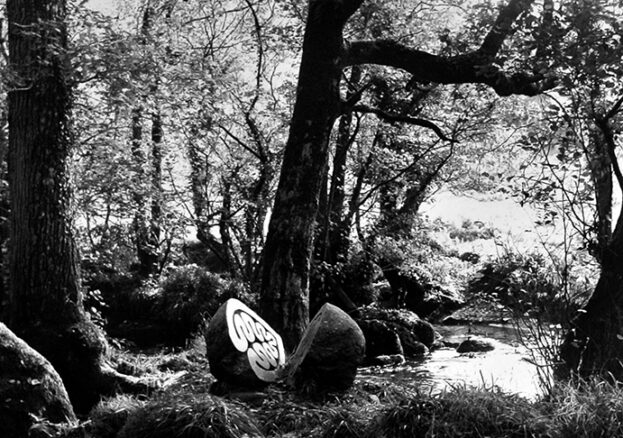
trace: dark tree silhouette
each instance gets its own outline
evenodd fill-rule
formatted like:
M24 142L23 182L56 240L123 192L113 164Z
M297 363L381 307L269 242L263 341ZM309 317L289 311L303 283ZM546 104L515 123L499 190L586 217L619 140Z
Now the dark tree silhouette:
M264 264L260 302L264 318L283 335L286 348L294 348L307 324L309 317L309 273L313 244L314 226L327 163L329 138L335 120L342 112L339 90L340 81L344 67L365 64L379 64L402 69L412 74L417 81L447 84L458 83L478 83L487 85L503 96L514 94L536 95L552 85L551 81L521 73L507 74L494 63L496 55L512 30L515 19L533 3L525 0L511 0L500 12L494 24L477 50L457 56L444 57L408 47L392 40L345 41L343 35L344 26L361 5L364 0L310 0L296 98L279 182L264 253ZM428 128L435 128L431 123L421 123Z
M88 318L83 308L77 252L72 231L71 197L68 175L68 157L72 143L70 124L71 96L71 71L67 56L66 5L65 0L9 0L6 5L9 24L9 58L11 77L8 100L9 142L9 177L11 201L10 270L11 285L9 311L9 326L21 337L50 361L61 376L76 410L84 413L97 402L101 394L111 392L119 384L127 383L104 362L107 342L101 332Z

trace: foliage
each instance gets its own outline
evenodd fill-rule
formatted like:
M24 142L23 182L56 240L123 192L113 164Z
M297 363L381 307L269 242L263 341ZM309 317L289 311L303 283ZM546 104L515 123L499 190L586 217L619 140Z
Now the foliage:
M312 272L310 280L310 286L316 295L317 299L321 301L331 300L337 291L336 288L340 287L352 301L358 306L362 306L370 304L374 302L378 299L378 291L373 284L378 275L378 269L372 261L365 253L360 251L351 255L346 262L339 262L332 265L324 262L315 262L312 266Z
M180 267L173 268L167 277L163 279L155 298L153 306L153 315L155 319L162 322L181 337L188 338L202 323L210 318L227 299L236 298L241 300L251 307L255 307L255 297L249 294L244 284L238 281L226 279L211 273L196 265L188 265Z
M252 307L256 305L256 296L250 294L246 285L239 281L220 276L194 264L169 268L168 273L160 279L152 278L142 279L134 275L123 275L105 268L88 265L86 308L91 312L92 318L105 324L109 330L124 334L126 325L148 326L154 323L166 332L166 341L181 344L192 336L203 323L210 318L227 299L236 297ZM152 339L157 343L159 339Z
M497 259L484 264L477 275L468 285L467 295L472 296L480 294L498 299L503 304L511 308L519 315L538 316L545 321L567 323L575 312L584 302L589 294L590 285L572 277L562 278L555 263L546 256L540 253L524 254L509 252ZM565 285L564 280L570 282Z
M465 219L460 227L454 226L448 226L448 234L451 239L456 239L463 242L471 242L480 239L491 239L495 238L497 230L496 229L481 222Z
M415 279L429 290L440 290L449 291L456 294L462 291L475 270L475 266L468 260L462 260L454 247L450 245L443 245L438 242L437 237L454 235L458 238L456 227L438 221L432 222L418 217L417 228L407 237L395 237L379 236L374 241L374 245L371 249L374 258L386 265L398 268L402 273L410 276ZM483 234L491 232L488 228Z
M532 22L533 32L540 33L537 43L527 48L537 55L531 58L537 68L560 77L560 85L555 93L547 96L545 100L535 107L535 111L517 145L533 155L523 165L523 176L516 181L518 194L522 202L530 202L542 210L541 222L572 228L582 248L586 248L600 261L612 231L613 175L617 166L615 150L618 144L614 134L620 130L620 105L621 59L623 52L621 37L620 4L615 1L588 2L570 1L555 5L551 1L549 11L543 11L543 21L549 29L534 29L540 11L533 10L525 19Z

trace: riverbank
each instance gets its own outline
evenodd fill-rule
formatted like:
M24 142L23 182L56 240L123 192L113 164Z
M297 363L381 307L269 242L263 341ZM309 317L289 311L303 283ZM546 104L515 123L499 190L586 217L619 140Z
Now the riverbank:
M547 396L535 401L487 387L474 388L458 385L434 394L422 387L416 379L394 379L389 375L359 375L353 388L344 393L324 395L294 393L280 385L272 385L260 391L227 393L222 396L211 395L210 388L214 381L208 370L205 359L191 351L181 353L142 355L127 354L124 358L126 371L137 373L147 372L164 384L163 388L148 397L120 396L105 400L97 406L78 428L40 436L99 438L175 438L310 437L370 438L383 437L471 437L475 438L518 437L610 437L623 436L623 389L601 382L594 382L578 385L560 384Z

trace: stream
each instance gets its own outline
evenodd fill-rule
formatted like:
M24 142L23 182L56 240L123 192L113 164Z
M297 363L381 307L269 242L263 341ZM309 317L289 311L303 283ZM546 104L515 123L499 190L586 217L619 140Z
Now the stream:
M368 379L395 379L403 381L407 380L423 391L435 393L458 386L485 388L497 388L504 392L517 394L528 399L534 400L544 393L543 380L550 381L545 375L549 375L547 367L537 367L534 361L537 350L535 344L521 341L516 327L511 324L502 325L436 326L436 330L443 336L443 341L450 345L434 350L422 360L410 361L398 366L360 368L360 375ZM494 345L496 349L486 352L458 354L455 347L462 341L470 337L484 337ZM522 338L526 339L527 333L524 329Z

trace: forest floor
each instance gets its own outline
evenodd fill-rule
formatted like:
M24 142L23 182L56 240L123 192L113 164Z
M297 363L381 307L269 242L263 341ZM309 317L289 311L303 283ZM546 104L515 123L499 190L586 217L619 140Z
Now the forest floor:
M474 388L459 386L435 394L421 388L416 380L384 378L380 380L369 373L360 374L351 389L344 393L319 395L295 393L282 385L271 385L260 391L233 392L220 397L211 394L210 389L214 381L200 346L194 345L184 351L172 353L154 350L148 353L119 352L116 356L117 368L125 373L148 376L161 387L148 396L121 395L102 401L90 414L81 427L84 436L97 438L220 437L226 438L253 437L451 437L608 437L623 436L623 389L603 382L592 382L576 384L560 383L543 399L533 401L492 388Z

